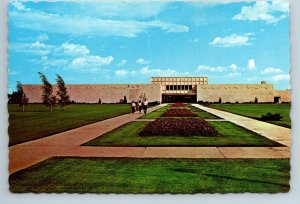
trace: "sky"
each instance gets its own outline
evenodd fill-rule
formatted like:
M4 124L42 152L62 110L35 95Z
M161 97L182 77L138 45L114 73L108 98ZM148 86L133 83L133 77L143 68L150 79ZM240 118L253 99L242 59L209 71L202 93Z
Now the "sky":
M26 84L41 84L38 72L43 72L51 83L55 83L56 74L61 75L67 84L116 84L149 83L152 76L207 76L209 84L251 84L263 81L274 84L275 89L289 89L290 52L289 37L289 7L288 2L283 0L248 2L200 1L196 2L170 1L165 2L155 1L148 2L144 1L138 3L129 0L116 2L100 1L60 1L50 2L42 1L34 2L26 0L11 0L9 6L9 62L8 66L9 86L9 93L16 89L16 81Z

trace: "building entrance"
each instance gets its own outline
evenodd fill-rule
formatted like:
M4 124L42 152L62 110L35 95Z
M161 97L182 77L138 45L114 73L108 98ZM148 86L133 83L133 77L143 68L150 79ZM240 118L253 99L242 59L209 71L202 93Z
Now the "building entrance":
M162 97L162 102L165 103L174 103L178 102L187 103L195 103L197 102L196 95L169 95L163 94Z

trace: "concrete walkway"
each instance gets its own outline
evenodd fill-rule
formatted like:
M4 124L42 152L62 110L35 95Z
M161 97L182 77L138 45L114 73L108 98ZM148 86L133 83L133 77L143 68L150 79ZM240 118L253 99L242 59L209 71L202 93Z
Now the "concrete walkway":
M246 117L227 112L207 107L197 104L192 104L193 106L213 114L226 120L236 124L252 131L261 135L277 142L286 146L290 147L291 143L291 139L290 137L291 133L291 129L264 122Z
M57 156L82 157L121 157L144 158L290 158L290 147L101 147L83 146L82 146L67 150Z
M9 170L10 174L26 168L52 157L58 156L81 157L121 157L144 158L290 158L290 129L284 128L278 126L229 113L194 104L194 106L216 115L226 120L251 130L271 139L286 145L288 147L102 147L80 146L82 144L106 133L122 125L135 120L140 117L140 113L128 114L105 120L51 136L13 146L9 148ZM149 113L164 106L160 105L149 109Z
M47 137L23 143L9 147L9 172L13 173L19 170L26 168L49 158L55 156L59 156L63 154L63 153L83 144L118 127L134 120L141 116L137 111L135 114L127 114L105 120L87 125L64 132L60 133ZM166 105L162 104L148 109L148 113L156 110Z

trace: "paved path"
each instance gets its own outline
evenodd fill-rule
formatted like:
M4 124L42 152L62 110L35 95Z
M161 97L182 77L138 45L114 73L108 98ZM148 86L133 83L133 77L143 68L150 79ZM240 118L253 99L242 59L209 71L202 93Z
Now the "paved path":
M58 156L71 149L93 139L110 131L120 126L136 119L141 116L137 111L135 114L127 114L105 120L87 125L74 129L47 137L23 143L13 146L9 147L9 172L13 173L19 170L26 168L49 158L54 156ZM147 109L149 113L155 110L164 106L164 104Z
M102 147L80 146L64 152L57 156L84 157L121 157L144 158L290 158L290 147Z
M116 128L131 121L135 121L141 114L128 114L105 120L51 136L28 142L13 146L9 148L9 157L10 161L9 168L9 172L13 173L31 166L52 157L57 156L88 157L122 157L145 158L290 158L290 129L284 128L278 126L229 113L194 104L194 106L216 115L224 119L249 129L271 139L286 145L288 147L102 147L80 146L80 145ZM149 113L163 106L161 105L149 109Z
M291 133L291 129L264 122L246 117L227 112L211 108L206 107L198 104L191 104L194 106L208 112L213 114L226 120L246 128L263 136L282 144L286 146L290 147L291 143L291 139L290 137Z
M145 122L149 122L154 121L158 118L154 119L148 119L138 118L135 120L133 121ZM228 120L222 119L205 119L203 120L210 121L216 121L219 122L226 121Z

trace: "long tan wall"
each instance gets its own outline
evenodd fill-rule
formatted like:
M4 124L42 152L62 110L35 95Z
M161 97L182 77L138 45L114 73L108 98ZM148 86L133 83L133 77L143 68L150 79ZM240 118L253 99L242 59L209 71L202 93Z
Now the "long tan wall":
M289 90L275 90L274 92L274 96L276 97L280 97L280 101L283 102L291 102L291 91Z
M150 102L155 101L161 101L161 86L158 84L103 84L99 85L89 84L91 85L85 84L78 84L76 85L66 85L71 100L73 100L76 102L97 103L100 97L102 103L116 103L118 102L126 96L128 102L139 99L139 97L142 93L146 93L146 96ZM42 92L41 85L23 85L24 92L29 99L29 103L40 103L41 101ZM57 89L56 85L53 85L54 93L56 93Z
M222 103L228 102L233 103L237 102L241 103L248 102L254 102L256 96L259 103L260 102L274 102L274 89L272 84L212 84L208 85L197 85L197 101L210 102L218 102L221 96Z

